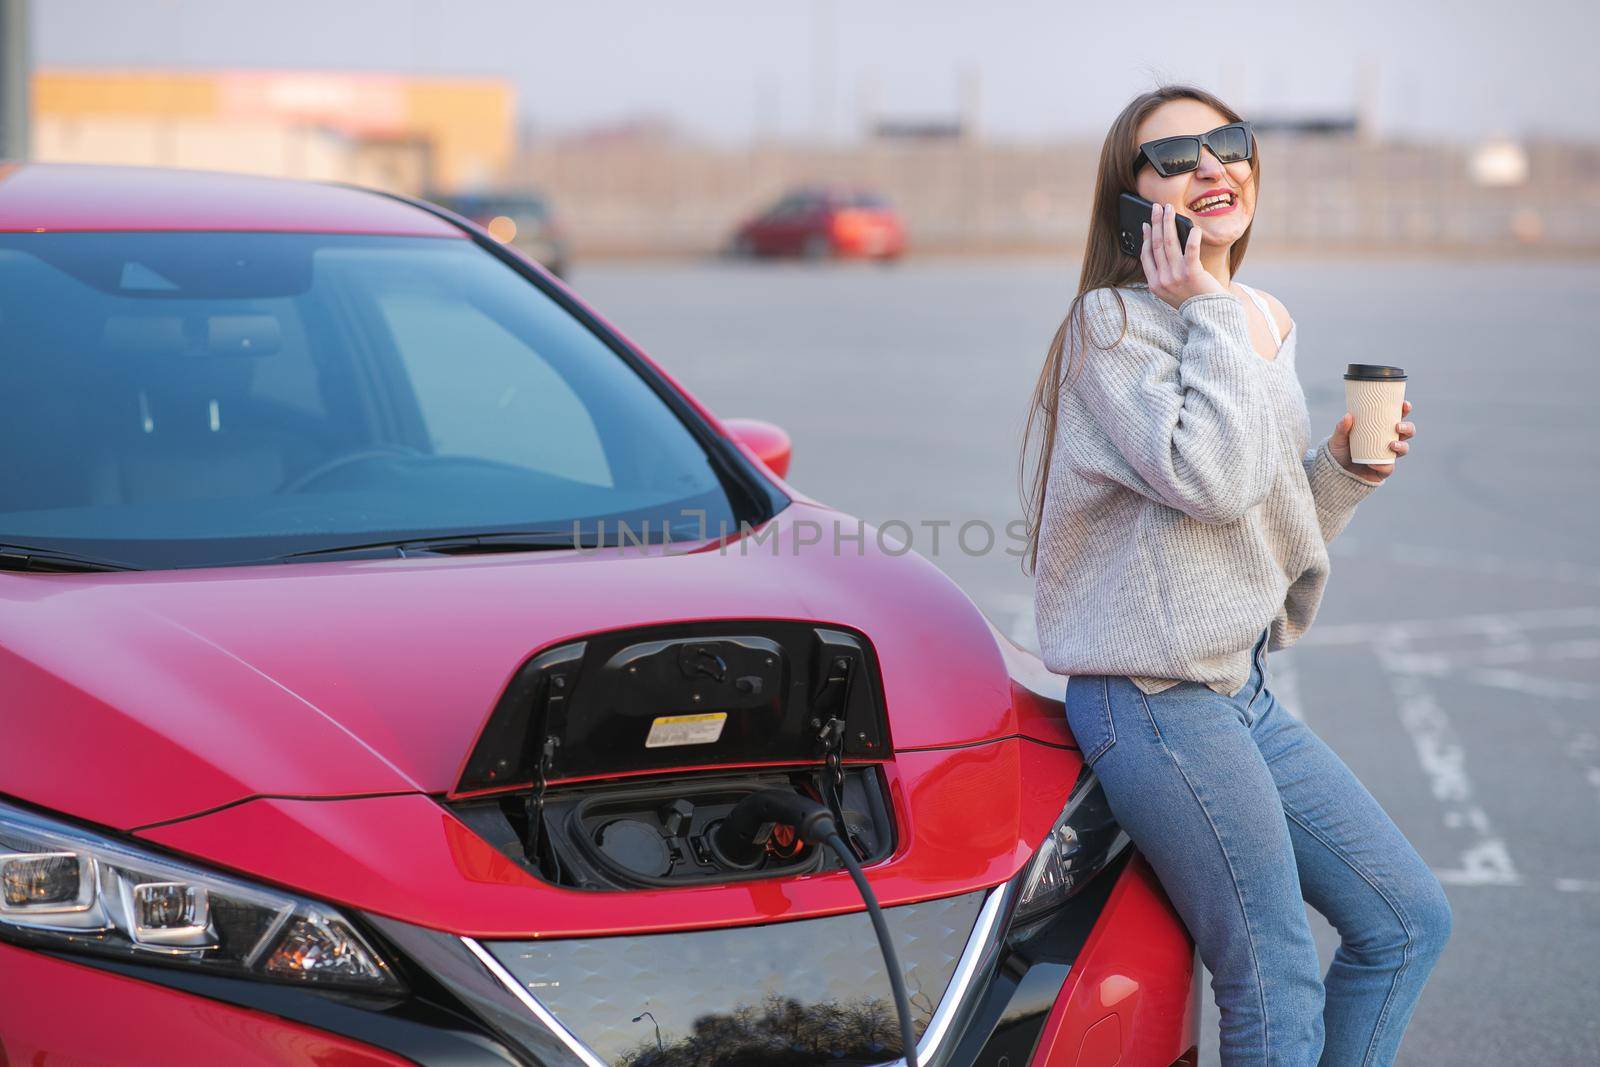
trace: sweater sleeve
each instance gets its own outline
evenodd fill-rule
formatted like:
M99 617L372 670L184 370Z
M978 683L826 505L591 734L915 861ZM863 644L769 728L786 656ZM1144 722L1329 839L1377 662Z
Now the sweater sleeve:
M1131 315L1124 333L1121 303L1113 290L1099 289L1086 294L1083 303L1085 325L1091 343L1078 345L1081 369L1075 372L1072 388L1091 417L1144 484L1128 487L1208 524L1234 522L1265 499L1271 488L1270 446L1274 438L1274 418L1263 378L1263 362L1253 349L1243 305L1229 293L1205 293L1186 300L1178 310L1189 328L1180 353L1167 350Z
M1303 462L1315 504L1318 521L1324 541L1330 543L1345 527L1353 516L1356 506L1376 489L1380 483L1368 481L1344 469L1329 452L1329 438L1325 438L1318 447L1306 453Z

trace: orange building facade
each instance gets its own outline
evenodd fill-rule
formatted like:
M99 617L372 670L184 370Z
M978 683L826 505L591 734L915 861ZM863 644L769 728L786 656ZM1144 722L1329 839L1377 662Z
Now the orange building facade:
M402 192L459 191L491 187L505 180L515 143L515 95L509 82L495 78L406 76L377 73L255 70L187 71L44 69L33 80L33 158L42 161L116 163L189 167L359 183Z

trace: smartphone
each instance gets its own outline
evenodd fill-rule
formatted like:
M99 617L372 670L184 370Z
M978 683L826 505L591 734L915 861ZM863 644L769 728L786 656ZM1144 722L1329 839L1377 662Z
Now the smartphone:
M1130 193L1123 193L1119 198L1118 240L1123 252L1138 258L1143 241L1142 224L1150 222L1153 206L1152 202ZM1175 217L1176 233L1181 251L1186 248L1193 223L1186 217L1178 213Z

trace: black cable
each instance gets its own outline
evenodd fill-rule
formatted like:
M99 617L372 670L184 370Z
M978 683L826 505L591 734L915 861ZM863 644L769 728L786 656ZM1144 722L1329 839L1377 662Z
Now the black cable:
M888 973L902 1036L903 1054L907 1067L918 1067L917 1053L910 1015L909 1004L899 963L886 921L858 862L849 846L835 832L828 835L824 840L835 852L850 874L865 904L875 930Z
M724 819L711 827L705 838L714 856L740 867L757 861L765 847L753 843L761 828L777 820L793 826L803 839L828 844L847 869L865 905L874 928L889 977L902 1038L903 1054L907 1067L918 1067L916 1044L903 976L886 921L852 848L840 837L838 825L827 807L800 795L770 788L745 796Z

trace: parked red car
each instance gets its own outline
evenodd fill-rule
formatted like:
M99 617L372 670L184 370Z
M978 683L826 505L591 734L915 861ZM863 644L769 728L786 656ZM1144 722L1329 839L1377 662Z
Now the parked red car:
M737 256L801 256L809 259L842 258L896 259L905 251L905 231L900 215L879 195L861 190L835 188L810 188L793 190L768 209L738 226L729 249Z
M0 977L0 1063L307 1065L880 1064L903 1054L887 973L854 883L835 855L781 820L724 844L751 796L779 796L832 813L895 934L921 1064L1164 1065L1194 1061L1199 987L1192 943L1148 867L1115 825L1063 722L1060 680L1003 638L932 563L864 534L835 552L830 531L856 523L786 485L788 438L768 424L719 420L569 292L484 232L413 201L340 187L178 171L37 165L0 168L0 361L8 409L0 437Z

